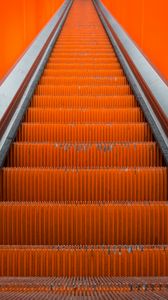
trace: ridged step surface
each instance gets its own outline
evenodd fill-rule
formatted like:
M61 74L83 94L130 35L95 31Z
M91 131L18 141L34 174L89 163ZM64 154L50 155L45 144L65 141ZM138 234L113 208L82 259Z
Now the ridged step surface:
M128 123L96 124L78 124L42 123L28 123L24 122L26 123L22 123L19 129L17 139L16 141L21 142L45 142L64 143L62 144L71 143L94 143L127 142L146 142L153 141L153 137L150 129L148 124L144 122L134 123Z
M101 202L99 203L130 201L136 202L137 201L167 201L167 193L168 187L167 172L166 168L160 167L154 168L128 168L98 169L63 169L41 168L5 168L2 172L2 184L3 190L2 197L2 201L24 201L29 202L33 201L46 202L57 202L78 203Z
M52 109L45 108L45 112L43 108L29 108L25 117L25 121L31 123L64 123L62 124L71 123L112 123L116 122L124 123L139 122L144 120L142 113L139 108L127 108L119 109L121 108L105 109Z
M168 233L166 229L168 225L168 206L158 202L156 203L136 204L132 205L124 204L90 204L86 205L74 204L42 204L32 203L28 205L24 203L0 204L0 244L9 245L86 245L143 245L168 244ZM16 234L12 234L11 228Z
M91 246L87 245L83 246L27 246L0 246L0 276L45 276L58 277L65 276L63 277L102 276L150 276L168 276L168 246L131 246L122 246L118 247L114 246L107 246L103 245L99 246Z
M12 144L4 166L0 172L0 299L154 299L168 299L167 281L168 271L168 174L162 154L122 68L98 16L91 0L75 0L38 83L15 139Z
M77 297L81 299L117 299L121 300L146 299L167 299L168 295L167 284L167 277L152 277L154 278L146 277L132 278L128 277L124 278L118 277L97 277L77 278L73 277L69 278L59 277L61 278L35 277L15 278L17 277L7 278L3 277L1 280L0 292L0 296L2 300L11 299L27 299L72 299Z
M12 145L7 161L7 165L11 167L43 167L66 168L102 168L125 167L147 167L162 166L163 161L162 156L155 142L141 143L127 143L87 144L81 144L41 143L19 143L17 142Z
M123 108L130 108L137 107L137 103L134 96L132 95L130 96L107 96L103 97L99 96L86 96L82 97L78 96L74 97L74 96L42 96L34 96L31 103L31 107L36 108L64 108L62 107L71 108L84 108L82 109L91 108Z

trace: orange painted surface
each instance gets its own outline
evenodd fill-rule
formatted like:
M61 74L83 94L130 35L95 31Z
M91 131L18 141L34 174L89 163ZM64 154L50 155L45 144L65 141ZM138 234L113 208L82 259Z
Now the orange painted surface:
M115 282L121 290L121 281L124 277L131 276L124 282L135 281L135 275L137 282L135 289L129 283L129 289L132 299L151 299L151 290L153 290L153 277L150 285L146 283L146 276L150 276L157 277L157 290L162 291L160 280L163 276L168 276L168 173L160 151L149 126L126 78L112 46L101 23L91 0L75 0L35 90L15 140L12 144L5 165L0 171L0 282L4 276L31 276L32 283L38 276L55 277L64 277L64 283L56 286L68 292L58 298L74 299L78 286L81 290L79 299L88 292L89 299L110 299L111 293L92 296L90 282L95 279L94 290L105 291L104 284L108 279L108 288L112 286L108 278L115 276ZM22 299L31 294L23 283L24 292L18 289ZM50 285L50 293L46 294L49 300L55 294L54 285ZM140 289L139 282L141 276L145 276L143 287ZM141 297L132 294L136 290L144 293ZM13 277L12 286L6 283L6 288L13 292ZM85 289L78 282L84 277ZM73 291L66 282L67 278L73 285ZM124 299L126 294L122 297L117 291L117 299ZM43 288L46 292L47 277ZM149 297L146 293L149 289Z
M63 2L63 0L50 0L52 1L44 0L17 0L13 1L8 0L4 1L0 1L0 35L1 39L0 56L1 63L0 66L0 81L15 63L43 27Z
M102 0L106 6L135 42L161 75L168 81L168 24L167 20L168 2L167 0L162 0L159 5L158 1L148 0L150 1L140 0Z

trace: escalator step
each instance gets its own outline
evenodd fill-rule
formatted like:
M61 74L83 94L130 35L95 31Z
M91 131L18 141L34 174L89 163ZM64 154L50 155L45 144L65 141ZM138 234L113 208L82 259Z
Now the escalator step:
M0 204L0 244L3 245L138 245L163 245L168 244L168 207L164 203L132 204L89 204L85 205L77 204L43 204L31 203L28 205L25 203L8 203Z
M16 141L23 142L50 142L59 143L57 142L66 143L78 143L76 142L85 143L97 143L104 142L102 143L111 142L144 142L153 140L152 134L148 124L140 122L142 123L128 123L122 124L118 123L114 123L110 125L106 124L82 124L54 124L22 123L19 129Z
M75 0L40 78L7 157L4 166L0 172L0 299L87 299L168 299L167 279L168 273L168 173L163 156L143 112L139 101L134 94L130 84L91 0Z
M112 77L111 78L105 77L99 78L83 77L85 78L73 77L69 78L63 77L55 78L54 76L50 77L49 76L45 77L42 77L40 81L40 85L72 85L74 84L79 86L83 85L87 86L88 85L111 85L122 85L127 84L127 81L125 77L124 76Z
M46 108L45 110L42 108L28 108L24 121L28 123L60 123L64 124L69 123L104 123L112 123L116 122L120 123L143 122L144 118L142 111L138 108L122 108L102 109L104 108L98 109L73 109L61 108L63 109Z
M125 167L145 167L162 166L163 162L162 155L156 143L152 142L146 143L131 143L87 144L60 144L38 143L14 143L11 148L10 152L7 159L7 167L36 167L69 168L102 168Z
M79 96L42 96L34 95L32 99L31 106L31 107L44 108L97 108L130 108L137 107L137 103L135 97L131 95L127 96L83 96L85 97Z
M121 69L112 69L114 70L108 69L86 69L74 69L73 67L73 70L64 68L62 68L58 70L56 69L44 69L43 76L45 77L49 76L60 77L64 76L65 78L67 75L68 79L70 77L78 76L76 77L86 77L90 76L99 77L110 77L119 76L123 76L123 70ZM87 96L87 95L88 94L84 95Z
M0 246L0 276L53 276L58 277L62 276L69 277L73 276L77 277L88 276L168 276L168 247L144 247L140 246L130 247L95 246L48 246L36 246L32 247L26 246Z
M61 169L27 168L5 168L1 170L3 181L1 184L2 188L3 201L24 201L29 202L34 201L45 202L65 202L69 203L76 202L80 203L97 202L106 203L116 201L134 201L167 201L167 190L168 186L167 169L162 167L155 168L145 168L97 169Z
M87 94L89 96L110 96L108 95L113 96L131 95L132 94L131 89L129 85L109 86L74 86L76 85L68 86L60 86L56 87L55 85L52 86L38 85L35 92L35 95L40 95L59 96L69 96L67 95L76 96L83 96Z

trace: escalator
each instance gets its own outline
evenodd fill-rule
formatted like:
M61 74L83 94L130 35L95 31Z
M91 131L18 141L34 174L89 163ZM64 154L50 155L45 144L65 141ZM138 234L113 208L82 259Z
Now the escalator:
M168 299L168 293L166 276L168 276L168 212L167 169L162 153L140 106L135 96L91 0L75 0L42 74L14 141L11 146L1 173L0 214L0 291L1 299L71 299L75 297L90 299L158 299Z

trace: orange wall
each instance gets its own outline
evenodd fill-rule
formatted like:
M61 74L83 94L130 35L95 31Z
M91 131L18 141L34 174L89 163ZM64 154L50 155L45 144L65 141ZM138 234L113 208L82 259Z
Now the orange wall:
M142 51L148 58L155 67L167 81L168 79L168 1L166 0L106 0L102 0L105 5L119 22L131 37L135 41Z
M5 0L0 0L0 80L6 74L20 56L51 17L63 2L63 0Z

